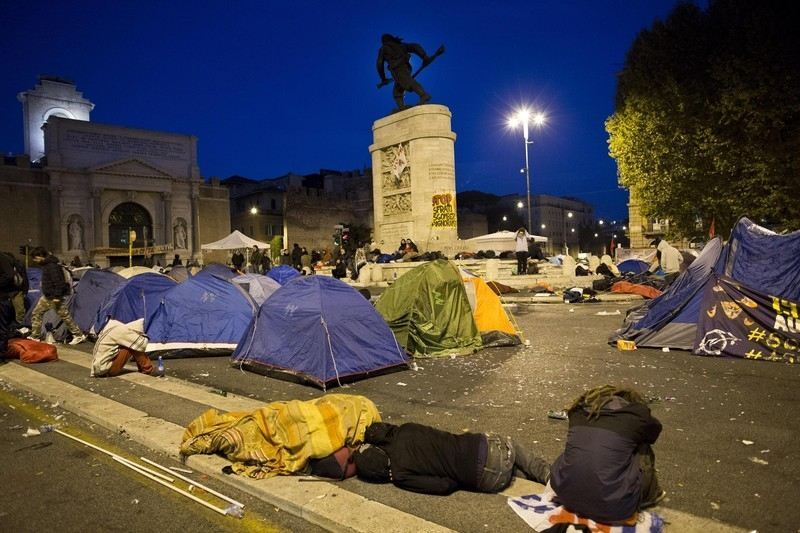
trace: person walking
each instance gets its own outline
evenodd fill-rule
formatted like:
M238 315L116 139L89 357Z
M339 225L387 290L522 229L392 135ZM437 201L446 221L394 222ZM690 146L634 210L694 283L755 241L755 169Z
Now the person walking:
M32 249L31 256L34 262L42 268L41 288L41 296L33 310L31 319L32 325L31 339L42 341L42 317L47 310L54 309L59 317L64 323L72 334L72 340L68 343L74 346L85 341L86 337L70 315L65 299L71 288L69 282L66 280L64 270L56 257L52 255L43 246Z

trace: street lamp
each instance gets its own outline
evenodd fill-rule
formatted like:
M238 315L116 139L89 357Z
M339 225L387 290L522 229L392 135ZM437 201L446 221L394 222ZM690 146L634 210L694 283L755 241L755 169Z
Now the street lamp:
M258 208L255 206L253 206L252 208L251 206L250 212L253 216L254 215L258 214Z
M562 233L564 243L565 255L569 255L569 251L567 241L567 235L566 230L567 222L567 218L572 218L574 213L566 211L565 216L562 217L563 221L563 235ZM574 232L574 228L572 228L572 232Z
M509 128L515 129L518 125L522 124L525 150L525 166L524 171L526 175L527 203L527 215L528 223L527 228L530 232L532 228L531 202L530 181L530 173L528 145L534 142L529 140L529 124L532 123L537 127L542 126L545 122L545 116L541 113L532 113L528 108L523 108L515 113L508 121Z

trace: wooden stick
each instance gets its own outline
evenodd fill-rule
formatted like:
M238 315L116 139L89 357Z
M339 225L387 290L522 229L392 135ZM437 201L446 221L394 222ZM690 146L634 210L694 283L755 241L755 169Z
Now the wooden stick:
M149 473L133 464L126 462L117 456L113 458L120 463L164 486L189 498L223 515L227 515L227 511L225 509L219 508L197 497L190 493L164 481L150 474Z
M140 457L141 460L156 467L169 472L177 477L218 497L223 500L243 508L245 507L243 504L204 485L178 473L172 472L165 467L144 457Z

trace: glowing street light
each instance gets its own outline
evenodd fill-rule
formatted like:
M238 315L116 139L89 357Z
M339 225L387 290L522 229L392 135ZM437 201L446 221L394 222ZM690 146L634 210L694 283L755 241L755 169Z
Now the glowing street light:
M530 231L532 227L530 180L530 170L528 145L534 143L529 138L529 124L539 127L543 125L546 121L545 116L541 113L532 113L528 108L523 108L518 111L508 119L508 126L512 129L516 129L517 126L522 125L525 150L525 166L524 171L526 175L527 200L528 230Z
M253 215L257 215L258 213L258 208L255 206L253 206L252 208L251 206L250 213Z
M567 218L571 219L573 216L573 212L566 212L564 217L562 217L563 221L563 233L562 233L564 245L565 255L569 255L569 251L567 241L567 234L566 230L567 224ZM571 230L574 234L574 228L571 228Z
M517 208L522 208L524 205L525 204L521 201L518 201L517 204Z
M504 222L507 221L507 216L504 215L502 218L502 219Z

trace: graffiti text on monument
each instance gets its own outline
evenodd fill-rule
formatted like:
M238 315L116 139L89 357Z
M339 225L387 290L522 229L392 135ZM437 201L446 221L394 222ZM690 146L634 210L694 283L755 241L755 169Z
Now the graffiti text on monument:
M189 156L187 148L183 143L146 138L125 136L109 133L66 130L63 141L66 147L81 151L128 154L136 156L152 157L172 160L189 161Z
M403 194L398 194L387 196L383 198L383 206L384 216L388 216L400 214L410 213L412 210L411 197L411 193L401 193Z
M456 219L455 198L452 193L435 194L432 198L432 221L431 226L434 228L452 228L456 227Z

